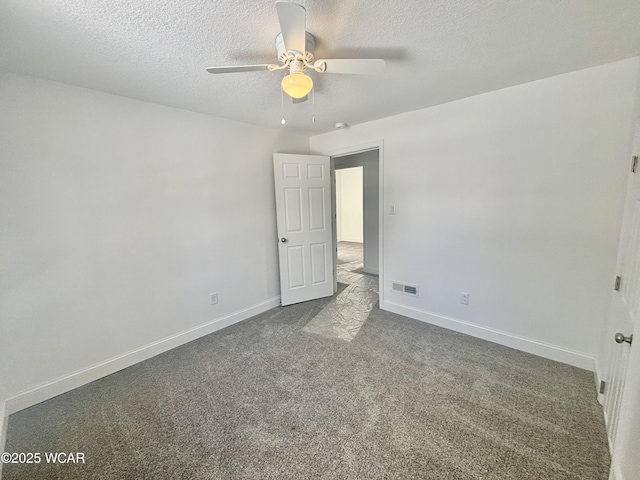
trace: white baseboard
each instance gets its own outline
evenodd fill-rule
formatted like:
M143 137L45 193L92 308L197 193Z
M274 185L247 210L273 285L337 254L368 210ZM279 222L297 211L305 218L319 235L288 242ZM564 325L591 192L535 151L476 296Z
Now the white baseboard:
M342 236L340 240L339 241L351 242L356 243L363 243L363 238L349 237Z
M591 371L595 371L595 357L573 350L491 328L478 325L458 319L444 316L423 310L389 301L383 301L382 309L414 319L486 340L539 356Z
M51 381L6 399L4 416L6 416L101 378L211 333L269 310L280 305L280 297L278 296L244 309L203 324L104 361L89 367Z
M600 391L600 381L604 378L598 358L596 358L595 361L594 378L596 386L597 398L598 403L602 406L604 406L604 394L600 394L599 389Z
M624 480L622 475L620 474L619 469L617 465L612 465L610 469L610 471L609 480Z

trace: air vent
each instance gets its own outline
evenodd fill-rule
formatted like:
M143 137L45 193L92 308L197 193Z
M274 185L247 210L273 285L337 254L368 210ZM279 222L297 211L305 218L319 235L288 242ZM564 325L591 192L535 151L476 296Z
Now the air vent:
M418 296L418 285L407 284L393 281L392 284L392 291L409 295L414 296Z
M417 287L415 286L405 285L404 288L404 293L406 293L412 295L417 295Z

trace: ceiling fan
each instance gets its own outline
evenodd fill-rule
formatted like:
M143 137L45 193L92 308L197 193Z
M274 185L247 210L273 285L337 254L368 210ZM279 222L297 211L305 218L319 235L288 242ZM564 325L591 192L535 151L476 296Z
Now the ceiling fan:
M322 59L314 61L315 39L312 34L306 31L306 9L301 5L285 1L276 1L276 8L281 30L275 39L277 53L280 64L266 64L212 67L205 68L209 73L216 74L266 70L271 71L289 69L289 74L283 78L281 84L283 91L295 99L304 99L313 90L313 80L304 72L308 68L320 73L367 74L378 73L384 69L385 61L381 59Z

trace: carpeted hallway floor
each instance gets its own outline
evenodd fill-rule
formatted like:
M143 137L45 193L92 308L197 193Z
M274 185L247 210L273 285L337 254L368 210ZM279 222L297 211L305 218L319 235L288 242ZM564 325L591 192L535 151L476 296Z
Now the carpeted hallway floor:
M379 310L376 306L353 339L346 341L303 331L303 327L330 302L330 298L272 310L11 416L6 449L11 452L84 452L86 464L4 465L3 479L408 479L467 480L544 479L607 480L609 459L604 426L591 373Z

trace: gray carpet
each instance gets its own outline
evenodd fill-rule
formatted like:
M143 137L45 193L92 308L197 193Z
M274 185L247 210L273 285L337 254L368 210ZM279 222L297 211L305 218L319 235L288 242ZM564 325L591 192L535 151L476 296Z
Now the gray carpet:
M338 266L348 263L353 263L353 268L349 268L350 271L363 266L363 243L355 242L339 241L337 244L337 262Z
M337 243L338 250L337 259L338 271L340 274L340 269L367 276L364 278L369 278L377 280L377 275L364 272L363 267L363 243L341 241Z
M324 299L283 308L277 308L23 411L10 416L6 449L10 452L84 452L86 464L5 465L3 479L426 479L449 480L560 479L607 480L609 459L602 412L596 400L592 373L379 310L376 305L351 342L303 331L303 327L334 299Z
M348 479L606 479L609 460L601 409L596 402L591 373L375 309L351 343L303 332L302 327L330 300L326 299L273 310L203 338L11 416L6 451L27 452L84 451L88 463L81 465L5 465L4 479L164 479Z

